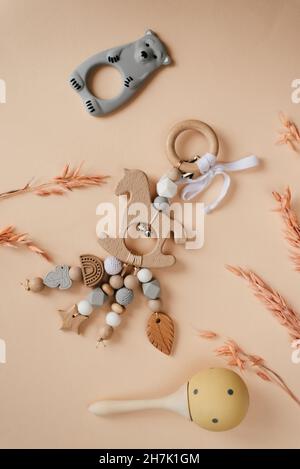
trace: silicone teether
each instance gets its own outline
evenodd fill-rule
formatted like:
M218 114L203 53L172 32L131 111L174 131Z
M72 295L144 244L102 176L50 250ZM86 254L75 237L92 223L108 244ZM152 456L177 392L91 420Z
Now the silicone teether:
M149 76L153 72L163 65L168 65L171 61L163 44L157 36L149 29L142 38L134 42L101 52L89 58L80 65L75 70L71 75L69 79L70 84L74 90L78 92L82 99L86 110L93 116L101 116L109 113L115 110L125 103L135 94L137 90ZM110 99L103 99L95 97L88 88L87 82L88 76L92 69L103 65L111 65L117 68L121 74L123 79L123 86L120 94L114 98Z

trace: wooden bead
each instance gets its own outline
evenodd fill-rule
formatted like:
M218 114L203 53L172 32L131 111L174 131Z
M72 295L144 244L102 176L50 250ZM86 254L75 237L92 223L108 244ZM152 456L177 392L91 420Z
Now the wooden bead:
M125 308L121 305L117 303L113 303L111 306L112 311L116 312L118 314L123 314L125 312Z
M124 280L124 286L129 289L132 290L133 290L138 287L139 283L137 276L131 274L127 276L126 276Z
M174 167L170 169L169 169L166 175L167 175L168 178L174 182L180 179L181 175L180 171L176 168Z
M34 279L29 280L28 285L28 289L31 291L35 292L39 292L43 290L44 286L43 279L39 277L32 278Z
M82 271L80 267L78 266L71 266L69 270L69 276L72 281L82 281L83 276L82 275Z
M123 287L124 283L123 277L120 275L114 275L110 277L109 283L111 287L115 289L119 289Z
M97 340L105 340L109 339L112 336L113 332L113 327L108 325L106 325L102 327L99 332L99 339Z
M114 294L114 290L108 283L104 283L101 287L104 292L105 293L109 296L113 296Z
M149 309L154 312L160 312L162 307L162 303L161 300L157 299L153 300L149 300L148 303Z

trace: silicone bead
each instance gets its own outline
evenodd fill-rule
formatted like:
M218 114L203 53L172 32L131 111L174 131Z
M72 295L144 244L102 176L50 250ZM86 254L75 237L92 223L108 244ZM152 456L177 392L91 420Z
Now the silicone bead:
M123 287L124 281L122 276L120 275L112 275L109 281L110 286L115 289L119 289Z
M72 281L82 281L82 271L80 267L78 266L71 266L69 270L69 276Z
M98 288L94 288L89 294L87 298L87 299L92 306L98 307L103 305L107 298L107 296L103 290L101 288L97 287Z
M126 276L124 280L124 286L129 289L134 290L139 285L139 281L136 275L135 275L129 274L131 275Z
M177 193L178 188L175 182L166 177L162 177L158 182L156 187L158 195L164 197L170 198L174 197Z
M146 297L150 299L155 299L159 298L160 294L160 285L158 281L159 280L153 280L147 283L143 283L142 286L143 292Z
M88 316L92 313L93 309L93 307L89 301L87 300L81 300L77 305L79 315L80 314L84 316Z
M157 196L154 200L153 204L156 210L166 213L168 213L170 208L169 202L168 198L160 196Z
M145 268L143 268L139 270L137 274L138 279L141 283L145 283L149 282L152 278L152 273L149 269Z
M107 312L106 319L106 324L112 327L117 327L120 325L121 321L122 320L120 315L112 311L108 313Z
M123 266L120 260L113 256L109 256L111 257L107 257L104 261L104 268L106 272L110 275L116 275L120 273L122 269Z
M126 306L131 303L134 297L133 291L127 288L123 287L117 291L115 296L116 300L116 302L123 306Z

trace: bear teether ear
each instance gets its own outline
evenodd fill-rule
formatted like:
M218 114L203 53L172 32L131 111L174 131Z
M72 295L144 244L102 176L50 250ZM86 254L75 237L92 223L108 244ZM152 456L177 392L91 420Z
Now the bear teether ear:
M163 61L162 64L165 65L169 65L171 62L171 60L169 56L166 56Z

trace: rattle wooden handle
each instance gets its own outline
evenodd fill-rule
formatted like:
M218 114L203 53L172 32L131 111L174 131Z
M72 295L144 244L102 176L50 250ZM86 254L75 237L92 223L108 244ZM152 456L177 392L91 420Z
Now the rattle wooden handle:
M187 394L187 385L185 384L175 392L169 395L154 399L138 400L104 400L95 402L89 406L88 410L94 414L100 416L106 416L114 414L151 409L162 409L176 412L185 417L190 418Z
M158 409L165 408L165 399L164 398L160 399L136 400L108 400L98 401L94 403L89 406L88 410L94 414L100 416L106 416L121 413L143 410L150 409Z

